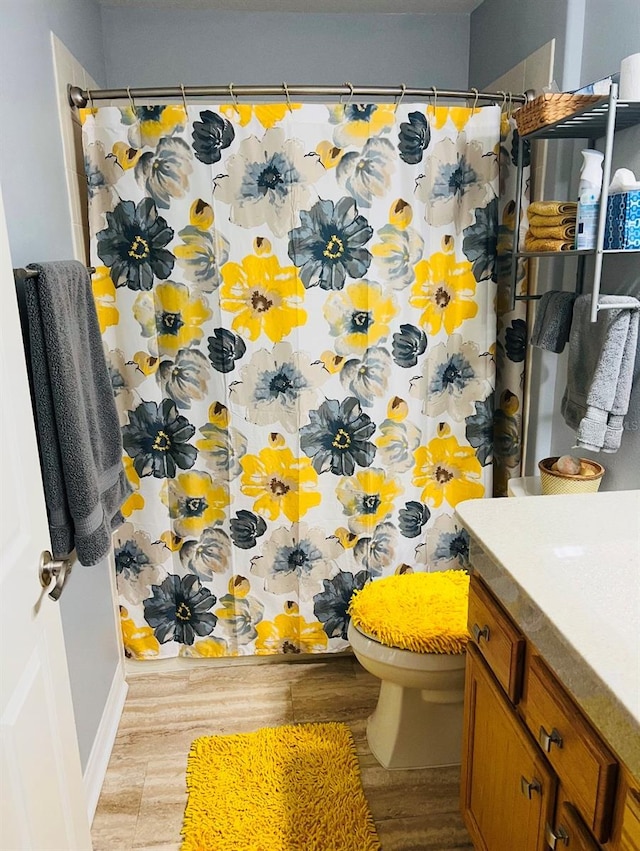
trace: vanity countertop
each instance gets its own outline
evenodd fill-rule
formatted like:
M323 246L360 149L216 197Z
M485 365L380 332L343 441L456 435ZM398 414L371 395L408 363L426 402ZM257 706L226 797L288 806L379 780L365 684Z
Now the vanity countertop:
M473 570L479 573L593 723L636 777L640 777L640 490L576 495L565 495L465 501L457 506L456 514L471 536L470 560Z

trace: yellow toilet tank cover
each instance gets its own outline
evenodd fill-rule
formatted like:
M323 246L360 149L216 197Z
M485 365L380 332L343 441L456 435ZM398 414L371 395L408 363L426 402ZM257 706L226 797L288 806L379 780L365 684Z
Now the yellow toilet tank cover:
M385 645L422 653L456 654L464 652L469 637L467 623L469 576L462 570L450 570L441 572L405 574L374 580L353 594L348 610L355 627Z

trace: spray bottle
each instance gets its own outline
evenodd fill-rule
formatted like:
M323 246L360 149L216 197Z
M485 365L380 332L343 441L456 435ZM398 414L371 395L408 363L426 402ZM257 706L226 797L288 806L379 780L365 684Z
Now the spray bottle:
M586 149L581 151L583 158L583 163L580 174L578 193L578 201L575 245L575 249L593 249L596 245L598 216L603 177L602 166L604 155L601 151Z

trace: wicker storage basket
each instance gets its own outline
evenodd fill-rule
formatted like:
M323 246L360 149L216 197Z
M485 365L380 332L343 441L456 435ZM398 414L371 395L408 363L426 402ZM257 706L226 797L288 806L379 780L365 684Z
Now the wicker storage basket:
M602 99L600 95L578 95L567 93L546 93L527 103L514 113L518 131L520 135L525 135L562 119L585 107Z
M566 494L589 493L598 491L605 471L604 467L597 462L587 459L580 458L581 465L589 467L593 471L593 475L571 475L552 470L552 465L558 460L558 456L544 459L538 463L540 473L542 494Z

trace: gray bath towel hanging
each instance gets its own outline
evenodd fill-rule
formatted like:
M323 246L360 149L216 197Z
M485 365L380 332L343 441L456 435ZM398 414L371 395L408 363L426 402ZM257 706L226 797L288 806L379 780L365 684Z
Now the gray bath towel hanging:
M566 424L576 431L576 446L596 451L615 452L620 447L623 431L624 417L627 412L633 383L640 315L640 301L635 309L623 306L601 312L596 323L590 322L591 296L583 295L576 298L570 337L567 382L561 408ZM628 296L605 295L599 298L602 303L628 305L630 300Z
M131 491L122 463L122 446L119 422L107 369L90 281L86 268L78 261L32 264L38 272L38 277L23 280L29 339L30 362L40 456L53 554L55 558L67 558L74 548L82 565L96 565L111 549L111 533L123 520L119 508Z

